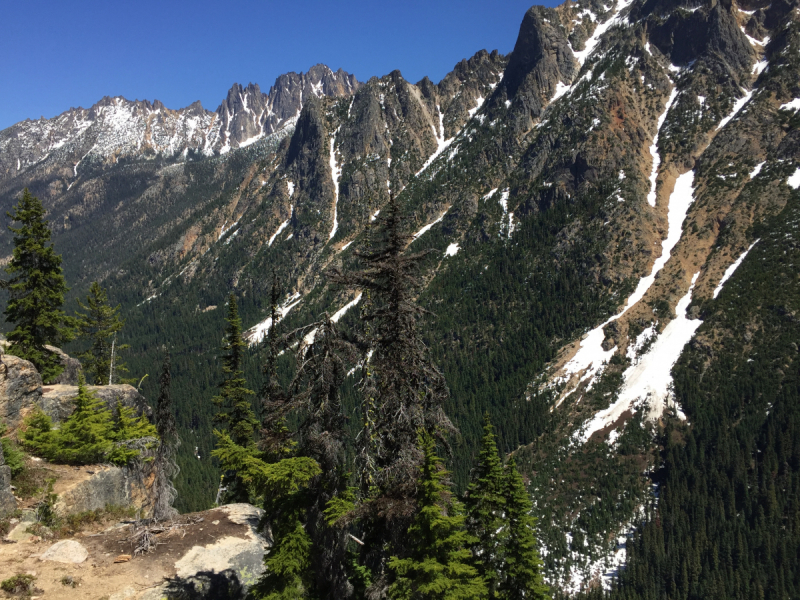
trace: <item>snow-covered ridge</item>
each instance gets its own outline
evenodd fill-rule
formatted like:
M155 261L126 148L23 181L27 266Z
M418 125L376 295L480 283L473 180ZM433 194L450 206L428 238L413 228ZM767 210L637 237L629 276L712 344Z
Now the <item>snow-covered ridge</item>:
M158 101L131 101L121 97L106 97L90 108L73 108L51 119L27 120L0 131L0 177L11 176L51 157L67 163L77 179L81 171L76 167L88 157L113 162L122 157L137 156L189 157L193 155L214 156L250 146L279 133L281 137L294 126L303 106L302 96L351 94L361 85L354 77L342 71L334 72L324 65L316 65L306 73L281 75L268 94L263 94L257 85L251 84L244 88L236 83L215 113L205 109L197 102L186 108L171 111Z

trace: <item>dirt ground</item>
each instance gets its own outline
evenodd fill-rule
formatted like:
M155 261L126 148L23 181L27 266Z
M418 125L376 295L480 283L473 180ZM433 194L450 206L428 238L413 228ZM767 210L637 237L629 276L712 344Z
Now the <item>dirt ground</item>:
M56 600L62 599L113 600L135 597L139 593L162 584L164 580L176 576L175 564L191 547L208 545L225 536L246 537L246 527L229 521L225 512L216 509L190 515L181 515L175 522L185 524L158 536L159 542L155 550L147 554L134 557L128 562L113 563L119 555L134 553L130 539L131 525L124 522L115 524L107 523L90 526L67 539L75 539L88 550L89 556L82 564L68 564L39 560L39 556L58 540L26 541L15 543L0 543L0 580L18 574L33 574L36 578L36 587L40 590L32 596ZM74 588L61 582L68 575L77 583ZM0 597L11 595L0 591Z

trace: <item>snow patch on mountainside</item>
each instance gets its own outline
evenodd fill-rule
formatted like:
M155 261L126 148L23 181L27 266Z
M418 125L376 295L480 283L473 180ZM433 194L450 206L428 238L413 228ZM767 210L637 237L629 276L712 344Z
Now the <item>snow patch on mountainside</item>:
M450 243L445 251L445 255L448 256L454 256L459 252L460 248L458 243Z
M264 339L272 326L272 318L271 316L246 331L242 338L249 342L250 347L256 345ZM278 322L282 320L288 313L303 300L299 292L297 292L290 296L276 309Z
M719 124L716 129L718 131L721 129L736 116L747 103L751 98L753 96L754 90L750 90L743 97L736 101L732 110L730 114L721 120Z
M617 400L608 408L597 413L579 432L579 440L585 443L594 433L614 424L624 413L647 403L648 407L648 419L655 420L669 407L674 407L679 418L686 419L680 408L676 403L671 389L672 381L671 370L685 347L702 323L699 319L691 320L687 318L686 311L692 299L692 294L699 272L694 275L688 292L678 302L676 308L676 317L665 328L638 364L630 366L623 374L624 381Z
M573 375L582 374L579 382L589 381L590 388L599 374L604 370L604 366L611 358L617 350L616 346L606 351L601 347L605 337L603 327L620 318L631 308L642 299L653 283L657 274L669 260L673 249L680 239L682 232L682 225L693 199L694 172L690 171L678 177L673 191L669 198L668 217L668 235L662 242L662 252L660 257L655 261L650 274L640 279L636 289L629 298L623 311L611 317L603 323L586 334L580 344L580 348L570 361L564 365L561 376L555 379L555 383L567 382Z
M737 258L735 262L728 267L722 277L718 285L713 292L712 298L716 299L722 289L725 282L730 278L749 252L760 239L757 239Z
M442 221L448 210L445 210L437 219L430 223L424 226L412 236L412 241L416 240L432 228L433 226Z
M787 178L787 184L793 189L798 189L800 186L800 166L792 175Z
M620 12L631 4L633 0L619 0L615 6L613 12L607 21L596 26L594 31L590 37L586 40L583 51L573 51L574 56L580 65L582 66L591 53L595 50L598 45L603 34L615 25L621 24L625 21L620 17Z
M663 112L659 117L657 123L657 130L653 142L649 150L652 157L652 168L650 176L651 189L647 196L647 200L651 207L655 207L656 203L656 192L658 171L661 161L660 155L658 151L658 142L661 129L665 121L667 115L678 94L677 85L672 90Z
M339 129L338 127L331 138L330 151L330 162L331 174L334 190L333 223L329 236L329 241L332 240L335 235L338 228L338 208L339 182L342 172L342 167L338 165L335 154L335 143Z
M268 247L272 247L271 246L277 237L289 224L291 219L291 215L293 215L293 204L290 208L290 218L281 223L278 228L275 232L270 238L268 242Z

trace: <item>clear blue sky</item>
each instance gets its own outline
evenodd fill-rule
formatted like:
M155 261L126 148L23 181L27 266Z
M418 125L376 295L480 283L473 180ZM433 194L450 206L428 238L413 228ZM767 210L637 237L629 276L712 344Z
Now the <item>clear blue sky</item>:
M427 75L436 83L459 61L484 48L509 53L513 48L524 12L534 3L530 0L463 0L459 1L405 0L399 2L282 0L184 1L0 0L4 28L0 40L0 130L26 118L52 117L74 106L89 107L105 95L121 95L129 99L159 99L169 108L179 109L199 99L206 108L215 110L233 83L258 83L265 93L280 73L305 70L319 62L351 72L361 81L399 69L407 80L415 82Z

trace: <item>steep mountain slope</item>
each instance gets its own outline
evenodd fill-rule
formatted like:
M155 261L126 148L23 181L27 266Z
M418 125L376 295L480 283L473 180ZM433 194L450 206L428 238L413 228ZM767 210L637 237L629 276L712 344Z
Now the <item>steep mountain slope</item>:
M686 361L708 361L691 377L717 372L731 351L724 341L737 333L730 324L718 325L729 285L756 274L757 238L775 234L800 200L800 31L798 2L749 3L636 0L611 5L585 0L550 9L533 6L524 16L513 52L508 57L483 51L457 65L441 82L409 83L396 71L361 85L348 75L316 66L305 76L286 76L264 96L256 86L234 87L217 113L167 111L137 103L134 132L122 142L102 143L98 158L80 159L114 130L111 115L134 104L112 99L91 121L83 113L60 117L73 134L50 134L57 124L22 123L0 133L0 201L9 208L25 184L45 201L76 294L98 277L124 307L135 373L156 372L154 350L166 342L172 345L184 443L180 488L185 508L204 508L213 498L209 400L218 377L215 361L226 293L235 289L254 350L249 375L255 387L259 379L257 342L271 324L266 320L272 271L285 287L281 314L287 327L301 327L326 310L353 325L359 300L327 284L326 267L350 264L370 224L392 193L399 195L414 250L430 247L421 302L435 314L427 326L427 338L452 390L448 412L461 431L451 462L460 483L466 480L485 411L491 414L504 450L513 451L531 479L550 581L567 592L607 582L625 556L625 534L645 519L652 523L664 486L676 485L662 466L685 463L660 453L671 439L688 439L703 403L687 391ZM742 331L756 331L772 301L767 288L763 299L742 313ZM791 289L794 264L765 261L767 273L785 273ZM345 392L354 429L359 422L351 389ZM199 119L193 133L170 137L160 131L186 131L191 118ZM792 368L782 366L774 378L790 380Z

